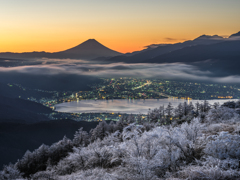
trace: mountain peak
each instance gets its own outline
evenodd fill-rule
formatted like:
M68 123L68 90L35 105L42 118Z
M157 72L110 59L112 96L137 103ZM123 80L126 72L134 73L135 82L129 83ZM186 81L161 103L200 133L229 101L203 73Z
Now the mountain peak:
M203 39L216 40L223 39L223 37L216 35L210 36L212 35L204 35L206 34L202 35L195 39L195 40L199 39Z
M94 39L89 39L87 40L82 43L78 45L78 46L82 45L80 46L86 45L84 46L89 45L99 45L104 46L96 40ZM76 47L77 47L77 46L76 45Z
M198 37L199 38L205 38L210 37L204 34Z
M97 41L98 40L92 39L88 39L82 43L72 48L61 52L62 53L67 54L71 54L71 56L79 58L88 59L92 59L100 57L110 57L114 56L121 55L121 53L114 51L108 48Z
M95 42L99 43L97 40L93 39L89 39L84 42Z

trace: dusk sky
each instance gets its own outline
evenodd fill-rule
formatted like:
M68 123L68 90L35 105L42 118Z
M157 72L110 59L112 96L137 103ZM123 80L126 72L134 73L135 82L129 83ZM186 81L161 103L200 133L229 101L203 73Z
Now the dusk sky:
M130 52L143 49L147 45L157 43L171 43L180 42L193 39L203 34L228 36L239 31L240 31L240 0L140 0L58 0L0 0L0 15L1 19L0 28L0 52L13 51L11 52L42 51L52 52L64 50L77 45L88 39L93 38L110 48L123 53Z

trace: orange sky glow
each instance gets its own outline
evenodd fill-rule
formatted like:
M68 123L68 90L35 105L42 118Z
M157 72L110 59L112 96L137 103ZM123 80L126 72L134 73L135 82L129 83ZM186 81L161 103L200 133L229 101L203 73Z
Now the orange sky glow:
M166 2L165 0L134 0L130 1L124 0L120 1L114 0L93 0L89 2L78 0L65 1L63 0L49 0L35 1L25 0L19 1L10 0L1 2L0 13L1 20L0 27L0 52L19 52L42 51L52 52L61 51L75 46L89 39L95 39L104 45L114 50L124 53L143 49L143 47L152 44L182 42L186 40L191 40L203 34L228 36L239 31L240 31L240 13L239 9L240 5L240 0L231 0L227 1L221 0L203 0L199 1L185 0L170 0Z

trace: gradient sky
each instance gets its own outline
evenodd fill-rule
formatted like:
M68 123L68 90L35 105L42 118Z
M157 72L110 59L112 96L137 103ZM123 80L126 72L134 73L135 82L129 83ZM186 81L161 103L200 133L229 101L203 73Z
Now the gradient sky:
M53 52L67 49L77 45L88 39L93 38L110 48L124 53L143 49L144 46L155 43L173 43L193 39L203 34L213 35L216 34L226 36L240 31L240 0L0 0L0 52L13 51L11 52L44 51Z

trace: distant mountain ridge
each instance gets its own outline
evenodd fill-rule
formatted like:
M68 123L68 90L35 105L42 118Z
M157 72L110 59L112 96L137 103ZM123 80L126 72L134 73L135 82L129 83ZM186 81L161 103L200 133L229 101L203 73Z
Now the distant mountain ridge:
M240 32L237 33L232 35L228 38L224 38L220 36L216 35L212 36L207 35L203 35L191 41L186 41L182 43L170 44L155 44L153 48L149 47L143 51L135 52L131 54L124 55L112 57L106 61L112 62L137 63L160 63L158 64L167 63L179 63L190 64L196 66L202 70L211 72L216 75L221 76L240 75Z
M157 57L143 61L142 63L178 63L191 64L196 66L203 70L213 72L215 75L222 76L240 75L240 41L227 41L221 43L206 45L200 45L188 47L183 48L172 52L157 56Z
M57 58L61 59L63 58L78 59L89 60L94 59L99 57L103 57L107 58L120 55L122 54L118 52L110 49L100 43L94 39L90 39L72 48L63 51L52 53L44 52L30 52L18 53L14 53L10 52L0 53L0 57L5 58Z
M234 34L233 34L228 38L239 37L240 37L240 30L238 33Z
M94 39L90 39L80 44L75 47L62 51L53 53L41 52L17 53L0 53L0 57L9 58L43 58L43 57L50 58L68 58L72 59L95 60L103 60L109 63L119 62L130 63L141 63L145 62L158 63L163 63L161 56L168 56L167 54L175 53L175 51L183 50L183 51L187 57L187 54L193 52L186 52L184 48L192 47L197 46L217 45L217 44L226 42L231 41L236 41L240 40L240 32L230 35L229 38L224 38L220 36L216 35L211 36L209 35L202 35L193 40L189 40L182 43L170 44L157 44L146 46L147 48L140 51L130 53L122 54L116 51L110 49L100 43ZM206 50L199 52L202 57L210 58L213 56L207 56ZM183 62L178 56L174 61L179 62ZM215 53L223 53L215 51ZM231 54L231 58L235 55ZM196 61L193 58L192 62ZM226 47L227 50L231 50L230 49ZM226 56L223 58L228 59ZM234 44L233 42L229 44ZM187 49L192 50L193 49ZM166 60L163 61L166 62Z
M211 36L207 35L203 35L193 40L186 41L182 43L170 44L157 44L153 45L156 47L152 48L151 49L151 45L146 47L148 47L148 48L141 51L130 53L126 55L122 55L113 57L107 60L109 61L118 62L137 63L143 62L156 57L164 54L174 52L172 51L178 50L183 48L188 47L199 45L206 45L215 44L226 41L227 40L222 37L217 35Z

